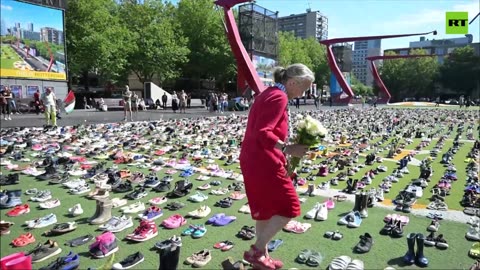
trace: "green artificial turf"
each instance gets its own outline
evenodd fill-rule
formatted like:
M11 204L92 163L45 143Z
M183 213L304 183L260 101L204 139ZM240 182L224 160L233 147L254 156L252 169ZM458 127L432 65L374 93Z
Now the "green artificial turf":
M312 228L304 234L298 235L282 232L276 236L285 242L272 256L283 260L286 268L309 268L295 263L295 258L302 249L312 249L320 252L324 258L319 268L324 269L335 256L346 255L365 261L365 269L382 269L389 265L398 268L416 268L416 266L404 266L401 259L406 251L406 238L395 239L380 235L379 231L384 226L383 217L392 212L378 207L369 209L369 216L358 229L350 229L337 225L338 219L353 208L350 202L339 203L329 214L328 220L323 222L305 221L313 223ZM62 247L62 256L71 251L81 254L81 269L102 266L109 259L94 259L89 256L88 245L72 248L63 245L66 241L86 234L98 235L102 232L95 230L99 226L88 225L85 220L95 213L95 201L88 199L83 195L69 195L66 189L58 185L50 185L46 182L37 181L32 177L22 175L19 184L1 188L6 189L23 189L36 188L40 190L48 189L52 191L53 197L61 200L62 206L44 211L37 209L38 203L30 202L31 212L19 217L5 217L6 209L1 210L2 219L15 222L10 234L0 237L0 257L16 252L31 250L37 243L44 243L48 238L57 241ZM229 256L240 260L244 251L254 242L235 238L236 233L245 225L255 225L249 215L238 213L238 209L245 203L246 199L234 202L232 208L224 209L212 206L218 201L228 196L209 195L209 199L203 203L187 202L188 196L178 200L186 203L186 207L174 212L164 209L164 216L154 221L157 225L170 216L177 213L184 215L204 204L213 208L211 215L223 212L237 217L236 221L224 227L207 226L208 232L203 238L197 239L183 237L179 269L190 269L191 267L182 264L186 257L202 249L212 249L213 259L205 268L210 269L219 269L221 262ZM475 261L467 256L471 243L464 238L468 225L449 221L441 221L440 231L451 246L448 250L441 250L434 248L425 248L425 254L430 262L429 269L466 269ZM135 218L134 227L116 234L120 248L115 257L115 263L138 250L145 254L145 261L133 269L157 269L159 264L158 256L153 247L155 243L180 234L187 226L173 230L167 230L159 227L158 236L146 242L134 243L124 240L125 236L133 231L139 223L137 215L131 214ZM8 245L13 239L28 231L23 225L25 221L44 216L52 212L57 215L58 222L76 221L79 226L77 230L60 236L46 237L41 235L51 227L30 230L38 241L26 247L15 248ZM465 156L473 144L468 142L463 145L454 158L459 180L452 184L452 193L446 201L450 209L461 209L459 202L462 195L465 178ZM370 253L361 255L352 253L352 249L358 241L358 237L368 231L374 237L374 246ZM412 232L427 234L426 228L430 222L428 218L410 215L410 222L405 228L405 235ZM440 162L442 153L440 152L433 165L435 172L429 187L425 189L423 198L419 199L418 204L427 204L431 188L441 177L445 169ZM399 183L394 184L390 193L385 196L391 199L412 179L417 178L420 172L418 167L409 164L410 174L401 179ZM381 180L397 167L396 162L385 160L383 164L389 167L388 172L377 175L374 179L371 187L377 187ZM236 245L231 251L223 252L212 248L215 243L224 240L232 240ZM80 202L85 212L81 217L72 218L67 213L67 209ZM339 230L345 237L339 241L324 239L323 234L327 231ZM314 197L308 199L302 206L302 214L309 210L318 201L322 202L326 198ZM351 178L360 178L366 171L379 165L378 162L372 166L367 166ZM140 200L147 203L149 199L166 194L150 191L147 197ZM331 174L327 177L317 177L315 185L332 178L335 174ZM217 178L212 178L208 181L221 179L222 187L226 187L234 181ZM197 220L188 219L188 224L204 223L209 217ZM43 267L55 259L53 258L34 265L34 268ZM137 169L124 164L118 167L148 173L145 169ZM195 187L202 185L204 181L193 180L199 175L195 174L191 179ZM419 140L415 139L406 149L412 149L419 144ZM441 151L445 151L453 144L449 139ZM121 197L125 194L112 193L109 198ZM224 168L238 170L238 163ZM436 143L435 138L426 149L432 149ZM164 176L166 168L158 173L160 178ZM341 189L346 185L341 182L339 186L331 188ZM120 211L114 208L113 215L120 215ZM28 196L22 195L23 203L27 202ZM176 173L174 181L181 179ZM360 157L360 162L364 162L364 157ZM387 150L381 153L386 157ZM478 138L478 130L474 134ZM454 131L450 139L456 134ZM300 216L297 220L303 220ZM192 195L197 191L193 190Z

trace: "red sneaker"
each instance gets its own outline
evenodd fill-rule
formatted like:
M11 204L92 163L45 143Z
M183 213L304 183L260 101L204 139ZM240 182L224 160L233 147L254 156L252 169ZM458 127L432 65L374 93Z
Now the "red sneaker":
M26 205L20 205L16 206L5 215L12 217L13 217L28 213L30 212L30 209L28 204L24 204Z
M253 265L254 270L255 269L264 270L273 270L277 269L275 264L274 263L271 258L265 256L264 252L259 251L254 245L251 245L251 249L248 251L244 252L243 259Z

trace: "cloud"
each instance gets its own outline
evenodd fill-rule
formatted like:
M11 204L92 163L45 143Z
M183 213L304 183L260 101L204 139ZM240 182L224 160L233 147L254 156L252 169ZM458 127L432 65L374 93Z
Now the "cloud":
M5 10L10 11L14 9L12 7L8 5L2 5L4 4L0 5L0 8L3 10Z
M383 26L388 29L395 28L399 29L416 27L429 26L436 24L443 24L445 21L445 12L450 11L466 11L469 13L470 21L480 11L478 2L477 0L472 2L462 3L456 4L447 10L441 9L435 9L421 10L415 13L411 14L405 14L394 20L385 22Z

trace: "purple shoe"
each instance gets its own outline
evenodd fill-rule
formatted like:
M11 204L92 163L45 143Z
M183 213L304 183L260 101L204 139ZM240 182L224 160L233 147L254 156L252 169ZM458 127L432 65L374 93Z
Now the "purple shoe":
M223 213L217 213L219 214L215 214L209 219L208 220L206 223L208 224L212 224L216 222L219 219L225 216L225 214Z
M225 215L215 220L213 224L215 226L224 226L229 224L236 220L236 217L234 216L225 216Z

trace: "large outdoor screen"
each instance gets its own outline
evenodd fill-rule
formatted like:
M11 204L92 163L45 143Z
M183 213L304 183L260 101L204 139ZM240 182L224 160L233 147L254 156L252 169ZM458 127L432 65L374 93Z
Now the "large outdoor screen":
M273 82L273 73L276 65L276 61L273 59L253 54L252 59L252 61L256 70L258 75L263 83L268 86Z
M1 0L0 27L0 48L1 54L0 77L19 78L49 80L66 80L64 25L64 18L62 10L55 9L13 0Z

